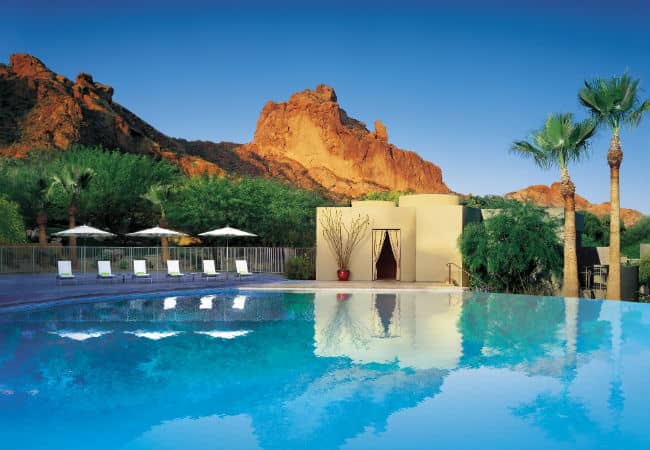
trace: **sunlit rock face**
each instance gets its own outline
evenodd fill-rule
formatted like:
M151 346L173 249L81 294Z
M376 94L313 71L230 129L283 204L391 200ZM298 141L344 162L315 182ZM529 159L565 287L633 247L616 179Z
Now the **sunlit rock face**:
M339 105L334 89L325 85L318 85L315 90L305 90L292 95L288 102L268 102L263 109L259 118L253 142L242 147L240 151L248 151L256 154L267 160L272 160L284 163L311 179L328 191L339 195L357 197L367 192L381 190L393 190L438 193L449 193L449 189L443 182L441 169L432 163L425 161L414 152L402 150L389 143L386 127L378 120L375 124L376 132L370 132L364 123L350 117Z
M549 186L543 185L533 185L523 189L506 194L505 197L522 201L530 201L539 206L544 207L563 207L563 199L560 190L560 183L554 183ZM590 203L588 200L581 196L576 194L576 209L580 211L586 211L600 217L607 216L610 214L610 206L609 202L597 204ZM621 217L626 227L632 226L643 217L642 213L633 209L621 208Z

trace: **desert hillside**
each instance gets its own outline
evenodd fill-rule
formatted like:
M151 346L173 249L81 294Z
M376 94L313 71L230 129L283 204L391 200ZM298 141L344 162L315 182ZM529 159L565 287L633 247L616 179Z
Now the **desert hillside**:
M505 197L522 201L526 200L530 201L539 206L546 207L563 207L563 200L560 191L560 183L554 183L550 186L542 185L535 185L513 192L506 194ZM610 212L610 207L609 202L597 204L593 204L583 197L576 194L576 209L580 211L587 211L599 217L607 216ZM634 224L643 217L642 213L633 209L621 208L621 218L627 228Z
M304 188L315 189L335 197L357 197L371 191L384 190L397 190L421 192L450 192L443 181L441 169L413 152L402 150L389 143L386 128L377 120L375 132L369 131L363 123L349 117L339 105L333 89L323 85L294 94L286 103L267 103L261 113L253 141L244 145L226 142L189 141L169 137L157 130L124 107L113 101L113 88L95 81L91 75L81 72L74 82L52 71L40 60L27 54L13 54L8 65L0 64L0 156L22 157L34 149L49 148L65 150L72 144L98 145L127 152L155 155L174 161L189 174L209 173L260 176L279 178Z

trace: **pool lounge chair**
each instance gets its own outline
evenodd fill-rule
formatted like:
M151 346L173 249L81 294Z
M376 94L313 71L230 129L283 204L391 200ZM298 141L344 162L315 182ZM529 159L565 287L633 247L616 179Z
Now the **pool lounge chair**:
M215 261L213 260L203 260L202 262L203 266L203 270L202 277L209 279L216 279L222 274L220 273L215 271Z
M235 261L236 269L236 275L239 277L246 277L253 276L253 273L249 272L246 260L237 260Z
M151 284L153 281L152 276L147 272L146 261L144 260L133 260L133 270L132 279L141 279L148 280Z
M66 280L71 281L76 283L77 281L76 277L73 275L71 261L67 260L57 261L58 271L56 276L56 280L57 284L59 284Z
M180 273L179 262L178 260L168 260L167 262L167 266L168 270L167 275L168 278L175 278L179 280L180 281L182 281L185 275L181 271Z
M98 261L98 269L97 280L109 280L113 281L115 279L115 275L112 272L111 265L110 261Z

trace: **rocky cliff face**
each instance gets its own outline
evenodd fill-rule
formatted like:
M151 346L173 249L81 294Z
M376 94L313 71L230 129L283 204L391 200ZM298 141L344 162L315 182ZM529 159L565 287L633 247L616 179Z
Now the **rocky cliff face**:
M506 194L505 197L522 201L530 201L539 206L546 207L563 207L563 201L560 189L560 183L554 183L550 186L542 185L535 185L513 192ZM610 206L609 202L597 204L593 204L584 198L576 194L576 209L580 211L586 211L600 217L609 215L610 211ZM633 225L643 217L642 213L634 209L621 208L621 217L626 227Z
M343 195L356 197L370 191L392 190L438 193L451 192L443 182L441 169L433 164L425 161L413 152L402 150L388 143L387 128L379 121L375 121L375 132L370 132L363 123L350 117L339 106L335 92L331 87L320 85L314 90L307 90L294 94L287 102L279 103L269 102L262 110L252 143L246 145L240 150L253 153L267 160L279 161L291 166L299 164L301 172L321 185L328 191Z
M0 65L0 156L24 157L32 149L47 148L67 149L71 144L102 145L107 148L115 148L129 152L150 154L172 159L190 173L224 173L219 166L187 153L181 144L159 132L122 106L112 101L113 91L111 87L94 81L91 75L80 73L74 82L49 70L39 59L26 54L13 54L8 65Z
M305 188L316 189L335 197L356 197L371 191L396 190L423 192L450 192L443 182L440 168L423 160L415 153L401 150L390 144L385 126L378 120L372 133L362 123L349 117L339 106L333 89L325 86L295 94L287 103L268 103L262 110L253 142L243 145L225 142L187 141L166 136L111 99L114 91L111 87L94 81L92 75L80 73L74 82L53 72L35 57L25 54L13 54L8 65L0 65L0 156L22 157L34 149L43 148L67 149L71 144L98 145L127 152L155 155L174 161L189 174L210 173L276 177Z

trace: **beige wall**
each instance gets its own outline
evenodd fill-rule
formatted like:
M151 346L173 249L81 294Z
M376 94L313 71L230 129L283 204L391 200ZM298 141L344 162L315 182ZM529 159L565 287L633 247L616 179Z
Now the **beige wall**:
M448 278L448 269L446 265L450 261L462 267L462 259L457 242L464 227L467 223L480 220L480 211L459 205L459 197L452 195L423 194L400 197L399 208L391 202L373 201L353 201L351 207L331 208L341 211L344 221L348 223L359 214L367 214L371 220L371 229L401 229L401 281L445 282ZM336 280L336 260L322 234L321 219L324 210L329 208L317 208L317 239L316 276L318 280ZM367 233L353 254L350 266L351 280L372 280L373 273L372 260L372 244L371 233ZM463 274L457 267L452 272L452 279L459 285L463 285Z
M350 280L372 280L373 273L372 266L372 229L381 229L396 228L401 230L401 281L415 281L415 216L413 208L398 208L391 202L367 201L369 202L353 202L353 207L327 208L317 208L316 271L316 280L336 280L337 263L334 256L322 233L321 219L325 209L338 210L342 212L342 220L346 223L350 223L352 219L360 214L369 216L371 221L370 229L353 253L350 266Z

